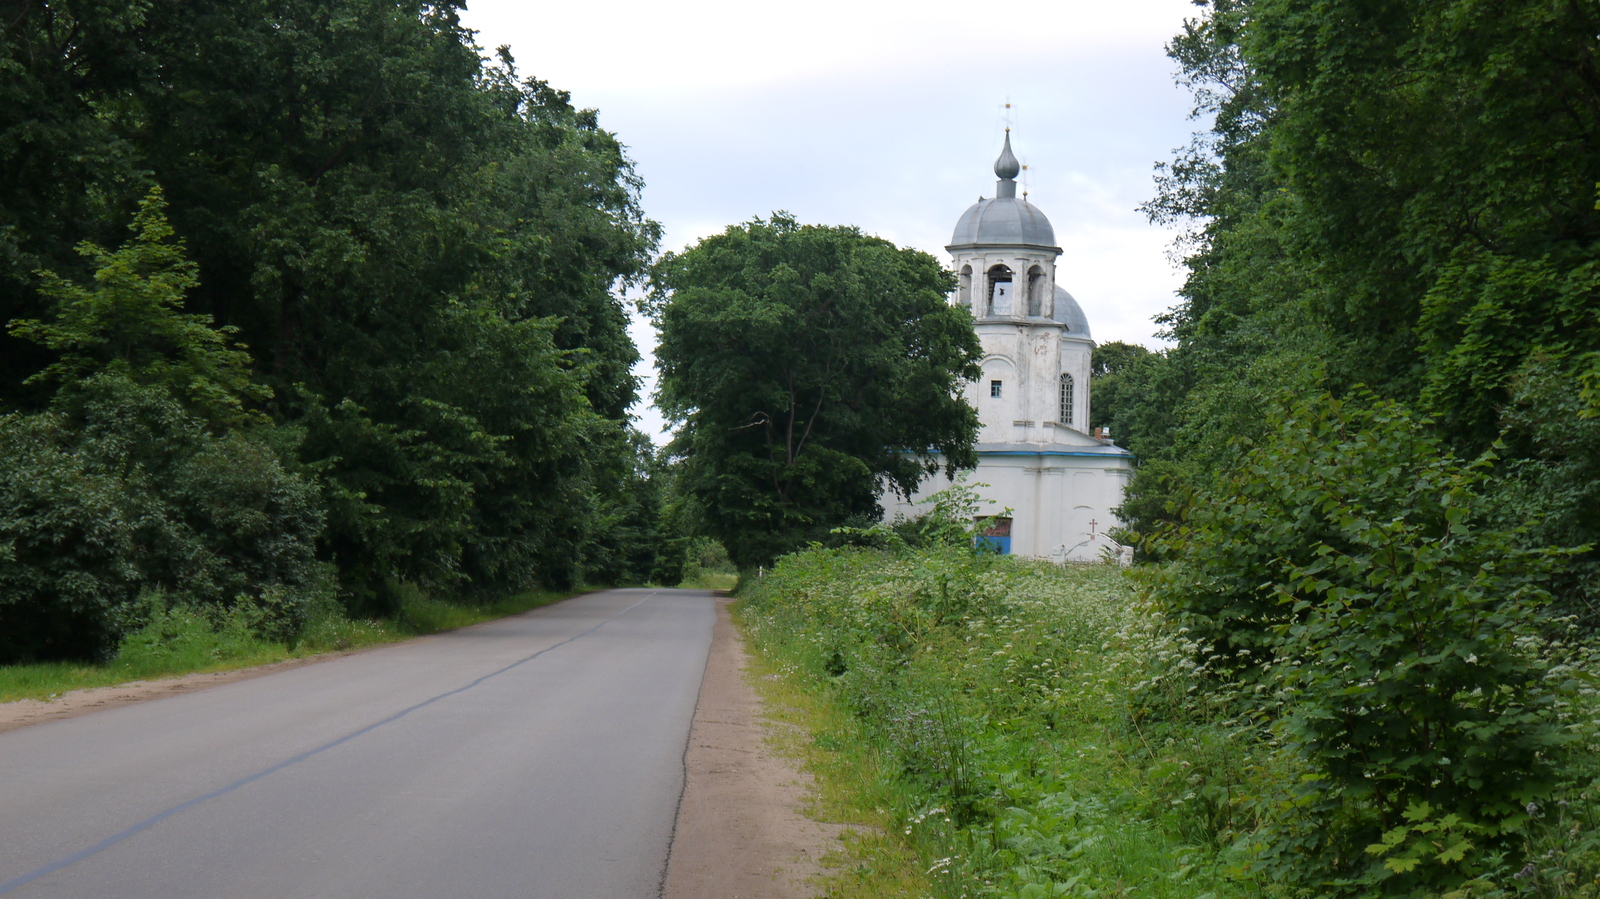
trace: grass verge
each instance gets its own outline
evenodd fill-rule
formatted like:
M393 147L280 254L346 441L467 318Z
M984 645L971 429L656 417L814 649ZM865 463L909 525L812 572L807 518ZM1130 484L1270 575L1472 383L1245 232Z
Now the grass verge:
M839 849L821 858L823 866L836 872L821 883L826 899L920 899L927 894L927 881L920 868L918 854L898 835L896 809L905 802L904 791L896 781L889 763L849 712L808 688L793 665L784 665L760 650L749 636L742 601L731 606L735 623L746 635L746 644L750 649L749 675L761 699L763 716L782 726L771 731L775 747L782 755L799 761L803 769L814 777L815 790L803 812L818 821L847 825Z
M1304 753L1267 714L1297 697L1227 680L1205 667L1215 657L1137 597L1117 567L1069 566L972 553L963 546L898 550L814 549L790 555L744 591L739 615L772 709L803 730L795 748L820 780L819 817L864 825L869 836L845 848L827 897L912 896L945 899L1050 899L1054 897L1169 899L1360 897L1364 899L1596 899L1600 894L1600 767L1591 722L1600 718L1587 648L1530 642L1575 699L1542 712L1570 734L1561 754L1549 757L1556 779L1464 884L1325 876L1311 852L1278 850L1286 834L1311 847L1342 820L1327 804L1313 809L1293 791L1312 780ZM1412 854L1448 861L1472 846L1459 817L1416 806L1366 856L1411 838ZM1476 693L1445 698L1470 709Z
M823 818L867 825L871 836L845 848L841 873L826 883L830 899L861 896L990 897L997 899L1136 896L1158 899L1225 899L1254 891L1222 873L1218 850L1238 810L1229 793L1245 767L1260 764L1203 718L1152 722L1142 713L1150 657L1170 649L1144 629L1120 570L1104 566L1065 567L969 553L965 549L897 554L865 550L814 550L789 556L747 593L740 616L765 673L773 707L798 709L795 722L812 736L801 753L822 784L817 810Z
M718 591L732 591L736 589L740 579L738 573L709 571L702 571L683 581L678 587L688 589L704 589Z
M25 699L50 700L66 692L188 674L233 670L332 652L346 651L460 628L524 612L574 596L577 592L528 591L485 602L453 602L427 596L418 589L404 592L399 614L392 618L351 620L335 607L315 611L293 644L264 639L256 634L245 614L233 614L219 621L199 611L181 606L154 609L144 627L126 636L116 655L106 663L53 662L0 666L0 703Z

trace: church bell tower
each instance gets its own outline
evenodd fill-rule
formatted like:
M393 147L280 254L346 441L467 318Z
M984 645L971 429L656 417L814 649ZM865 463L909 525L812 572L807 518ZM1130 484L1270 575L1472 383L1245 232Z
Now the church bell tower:
M1089 407L1088 377L1092 347L1087 320L1075 300L1056 283L1060 253L1049 218L1016 191L1021 165L1011 149L1009 130L994 169L997 179L994 198L980 198L958 221L948 250L959 278L955 302L971 310L985 351L984 377L970 396L983 421L982 443L1011 444L1053 443L1088 434Z
M959 218L949 246L959 286L951 301L970 309L983 352L981 379L966 386L966 398L978 412L981 425L973 483L980 484L982 539L1001 552L1065 562L1095 560L1109 553L1126 557L1129 551L1110 542L1106 531L1116 525L1115 509L1121 504L1133 463L1132 455L1109 439L1089 434L1089 374L1093 344L1086 317L1075 299L1058 284L1060 249L1048 218L1016 190L1021 167L1011 148L1009 130L994 170L998 180L993 198L982 197ZM929 495L951 483L943 474L922 485L913 497L886 503L886 518L923 514Z

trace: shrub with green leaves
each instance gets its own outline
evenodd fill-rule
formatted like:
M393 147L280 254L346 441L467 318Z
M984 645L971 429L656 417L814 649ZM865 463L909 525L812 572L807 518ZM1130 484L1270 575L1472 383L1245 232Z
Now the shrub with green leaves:
M135 524L128 518L122 483L96 468L74 449L74 435L56 415L25 416L12 414L0 418L0 554L0 663L40 658L103 657L112 651L120 635L119 614L137 593Z
M131 241L114 252L83 245L97 266L93 284L85 287L44 272L47 293L57 302L50 321L13 321L9 330L61 352L60 360L35 377L62 381L49 412L0 418L0 662L107 657L130 629L140 628L151 613L134 601L141 591L163 592L179 604L212 611L220 622L230 609L245 609L260 635L282 640L296 635L313 603L332 589L328 571L316 558L316 541L323 528L323 502L316 487L287 461L294 435L277 431L246 404L271 394L249 380L249 357L205 316L181 313L184 291L194 286L194 272L166 221L159 192L153 191L141 205Z
M112 652L127 629L141 625L143 615L133 601L141 589L165 590L176 602L222 610L241 604L256 609L258 631L276 639L290 639L304 622L309 606L333 588L329 575L314 553L323 515L316 487L290 469L268 443L247 432L212 433L162 386L140 386L115 373L82 382L74 412L4 417L0 425L0 553L0 664L34 659L101 658Z
M1350 894L1403 895L1417 889L1456 886L1484 872L1494 854L1512 845L1530 804L1546 798L1555 783L1554 754L1565 741L1555 707L1570 686L1550 677L1550 666L1537 652L1549 596L1542 587L1565 552L1524 547L1517 531L1496 526L1481 489L1494 456L1463 463L1446 450L1425 421L1395 404L1342 402L1325 397L1282 406L1273 416L1273 435L1247 449L1236 469L1190 503L1186 515L1156 540L1169 564L1151 571L1146 581L1157 604L1219 651L1227 671L1245 681L1266 681L1284 704L1274 729L1306 773L1269 802L1271 824L1246 839L1252 870L1265 877Z

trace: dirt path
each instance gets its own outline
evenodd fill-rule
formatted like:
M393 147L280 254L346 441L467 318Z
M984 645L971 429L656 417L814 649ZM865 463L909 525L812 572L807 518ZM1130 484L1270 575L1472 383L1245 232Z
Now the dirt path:
M664 899L809 899L818 893L806 881L822 871L817 861L836 844L841 828L810 820L798 812L810 782L791 762L773 753L765 740L767 723L760 716L760 700L742 675L747 658L741 637L730 620L727 598L719 598L713 642L692 728L686 760L686 781L663 893Z

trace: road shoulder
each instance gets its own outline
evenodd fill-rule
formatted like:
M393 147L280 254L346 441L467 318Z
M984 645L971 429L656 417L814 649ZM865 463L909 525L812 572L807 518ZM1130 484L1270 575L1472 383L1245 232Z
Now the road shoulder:
M69 691L52 700L17 700L0 704L0 733L47 722L67 719L132 704L184 694L346 656L363 650L321 653L262 665L218 671L194 673L156 680L134 681L108 686Z
M728 598L719 597L713 641L685 756L685 785L664 885L663 899L736 899L741 896L768 899L808 899L817 893L810 880L823 872L818 860L837 845L841 827L813 821L800 813L812 781L793 761L775 753L767 737L771 723L761 716L761 701L744 676L748 659L741 636L731 621Z

